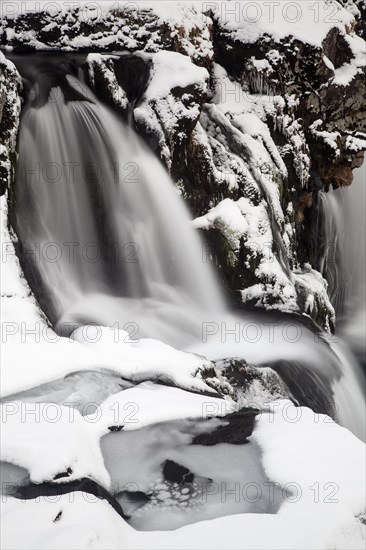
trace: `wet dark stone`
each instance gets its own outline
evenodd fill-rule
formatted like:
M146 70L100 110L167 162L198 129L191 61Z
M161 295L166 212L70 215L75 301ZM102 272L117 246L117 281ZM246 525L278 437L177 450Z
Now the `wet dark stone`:
M62 509L56 516L53 521L55 523L60 520L63 512L62 513Z
M248 437L252 434L256 417L259 412L259 409L249 408L244 408L239 411L231 413L226 416L221 418L224 421L222 426L220 426L212 432L208 433L202 433L196 436L193 440L193 444L210 446L221 443L240 444L248 443Z
M166 460L163 467L163 473L166 480L171 482L180 483L192 483L194 478L194 474L187 468L175 462L170 460Z
M30 484L17 487L12 494L12 497L24 500L30 500L39 498L43 496L54 496L68 494L76 492L83 492L92 495L101 500L106 500L123 519L128 519L118 501L103 487L93 480L86 478L82 478L74 481L61 483L46 482L38 484ZM58 521L60 518L58 513L54 521Z
M69 477L73 472L73 471L69 466L65 472L61 472L57 474L52 478L55 480L56 480Z
M123 491L115 495L118 502L122 503L127 519L131 518L134 512L148 503L152 499L149 495L141 491Z

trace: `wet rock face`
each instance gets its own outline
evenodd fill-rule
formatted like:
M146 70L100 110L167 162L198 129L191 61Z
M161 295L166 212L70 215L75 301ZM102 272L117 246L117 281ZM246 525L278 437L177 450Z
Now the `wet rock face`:
M12 181L14 174L16 153L15 152L17 131L19 126L21 81L20 77L13 64L6 59L0 51L0 195L3 195L5 191Z
M163 474L166 481L177 483L190 483L193 481L194 475L189 469L171 460L166 460L163 467Z
M221 443L225 443L237 445L242 445L249 442L248 438L250 437L253 431L256 416L259 412L259 410L246 407L239 411L229 414L224 417L224 422L211 433L203 433L196 436L193 441L193 444L207 446L213 446Z
M213 362L214 367L211 371L206 369L201 375L207 384L222 395L227 396L235 401L239 406L244 408L239 413L257 414L258 410L262 408L264 404L271 400L286 399L292 399L291 392L275 370L265 367L261 368L248 364L245 360L237 358L229 358Z
M100 54L89 54L87 61L89 81L95 92L101 99L112 107L117 108L119 112L127 116L128 112L130 106L135 104L140 100L147 85L150 73L150 64L149 60L133 54L129 54L124 56L104 56Z

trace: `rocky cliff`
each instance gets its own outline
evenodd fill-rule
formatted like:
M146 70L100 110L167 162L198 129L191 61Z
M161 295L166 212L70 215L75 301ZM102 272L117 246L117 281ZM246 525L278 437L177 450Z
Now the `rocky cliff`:
M2 196L13 180L16 155L16 139L19 122L21 106L20 96L21 88L21 79L14 65L0 52L0 193Z

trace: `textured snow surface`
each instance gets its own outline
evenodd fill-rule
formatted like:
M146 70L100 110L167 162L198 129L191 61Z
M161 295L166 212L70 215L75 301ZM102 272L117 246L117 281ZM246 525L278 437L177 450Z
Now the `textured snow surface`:
M224 30L234 39L247 43L254 43L263 35L268 34L278 41L288 37L292 37L299 41L320 47L328 32L335 27L339 28L342 32L346 32L346 28L352 24L355 18L336 1L321 0L315 3L310 0L303 0L299 2L280 2L274 3L260 0L255 2L237 2L235 9L227 2L221 3L216 16Z
M270 480L289 493L287 500L276 514L240 514L197 523L168 532L139 532L130 527L106 502L82 493L24 501L4 498L1 510L3 523L1 534L3 548L197 548L198 542L201 548L284 549L349 549L364 548L364 528L357 518L365 509L365 467L364 446L357 438L325 416L317 415L307 408L297 408L286 400L270 404L268 413L263 413L258 420L252 438L261 446L263 467ZM71 440L65 440L62 455L66 456ZM83 457L87 453L80 438L79 451ZM36 428L40 432L43 428L34 426L30 428L29 438ZM13 529L14 523L22 525L22 529ZM35 457L29 456L27 460L30 464Z
M72 471L72 476L66 476L68 480L89 477L104 485L109 486L109 477L104 465L97 437L93 433L90 426L77 411L69 407L62 407L49 403L28 404L28 408L19 402L9 402L2 405L0 410L1 420L1 460L12 463L25 468L29 471L31 481L38 483L48 480L52 480L55 475L66 472L69 467Z
M176 52L162 51L155 54L152 58L153 62L153 66L151 70L151 77L144 95L145 99L157 99L165 97L173 87L180 87L184 88L194 84L199 83L204 91L206 87L206 82L209 76L207 70L192 63L190 59Z
M349 63L345 63L334 71L334 83L343 86L347 86L358 73L363 70L366 65L366 60L365 41L357 35L346 35L345 39L348 44L353 55L353 57Z
M322 305L329 313L329 317L332 322L335 323L335 312L330 300L327 292L328 284L319 272L311 268L310 264L305 264L302 268L294 271L295 280L297 285L305 291L306 299L304 309L305 312L311 314L313 311L315 302L319 301ZM329 324L327 329L330 330Z
M154 54L139 54L145 58L151 59L152 64L150 78L143 96L139 104L134 110L134 118L137 123L159 138L161 153L167 166L171 169L171 152L167 143L181 125L181 121L197 121L200 115L200 107L193 99L189 91L190 87L204 97L207 92L207 84L209 77L207 70L192 63L189 57L175 52L161 51ZM185 138L185 130L181 130L181 139ZM181 93L187 89L187 93Z
M113 395L102 404L100 412L102 419L102 424L99 428L107 434L107 427L114 424L118 426L123 425L125 430L140 429L150 424L187 418L207 418L214 415L212 410L219 414L224 410L228 413L235 410L235 403L227 403L222 399L198 395L178 388L161 386L150 382L146 382L134 387ZM132 408L131 403L139 405Z

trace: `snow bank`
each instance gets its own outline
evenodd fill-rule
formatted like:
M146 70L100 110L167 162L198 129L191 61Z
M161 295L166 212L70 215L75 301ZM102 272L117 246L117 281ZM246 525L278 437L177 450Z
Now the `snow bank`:
M268 477L284 486L296 480L301 490L302 505L314 505L317 487L313 487L314 482L318 483L327 494L322 495L324 501L346 507L355 515L363 513L365 508L366 479L365 458L365 444L348 430L339 426L328 416L316 413L305 407L298 408L291 401L283 400L270 404L270 414L262 414L258 420L253 436L263 450L263 464ZM324 487L327 482L335 487Z
M324 415L316 415L307 408L297 408L286 400L270 404L270 412L262 414L257 421L252 437L261 446L263 465L271 481L277 484L288 496L277 514L239 514L196 523L171 531L139 532L130 527L107 503L80 492L69 495L25 501L10 498L4 499L1 510L3 522L1 533L3 547L10 548L156 548L197 548L197 544L206 549L292 549L360 549L364 547L364 528L356 517L363 512L365 505L365 468L364 445L345 429L341 428ZM23 529L14 529L14 524L21 524Z
M161 422L184 419L202 419L227 413L235 411L235 403L226 403L222 399L204 396L185 391L178 388L161 386L150 382L145 382L137 386L112 395L101 405L100 412L101 421L97 424L101 434L108 432L108 427L115 425L124 427L124 431L129 430L140 429L148 425Z
M92 424L88 424L74 407L64 407L51 403L34 403L8 402L0 406L1 426L1 445L0 456L2 461L9 462L25 468L29 471L31 482L38 483L49 480L60 481L69 481L86 477L93 479L103 485L108 486L110 482L109 475L105 468L98 439L92 429Z
M200 85L202 90L206 90L208 77L209 77L207 70L192 63L190 59L180 53L165 51L161 51L152 56L153 66L152 66L150 79L144 95L145 100L154 99L161 99L170 93L171 89L178 87L184 88L196 84Z
M129 334L125 331L109 327L84 326L73 332L70 339L83 344L93 352L93 356L102 358L103 368L108 368L135 382L139 382L147 380L158 380L184 389L196 391L212 391L200 377L200 370L211 366L211 362L203 357L190 353L182 352L168 345L153 339L141 339L137 341L130 341Z
M343 34L354 22L354 16L334 0L321 0L315 4L310 0L304 0L300 2L280 3L272 4L263 0L252 2L239 1L232 7L229 2L224 2L214 8L214 16L218 21L222 30L233 39L246 43L253 43L266 34L278 41L291 37L302 42L319 47L331 29L337 27Z

